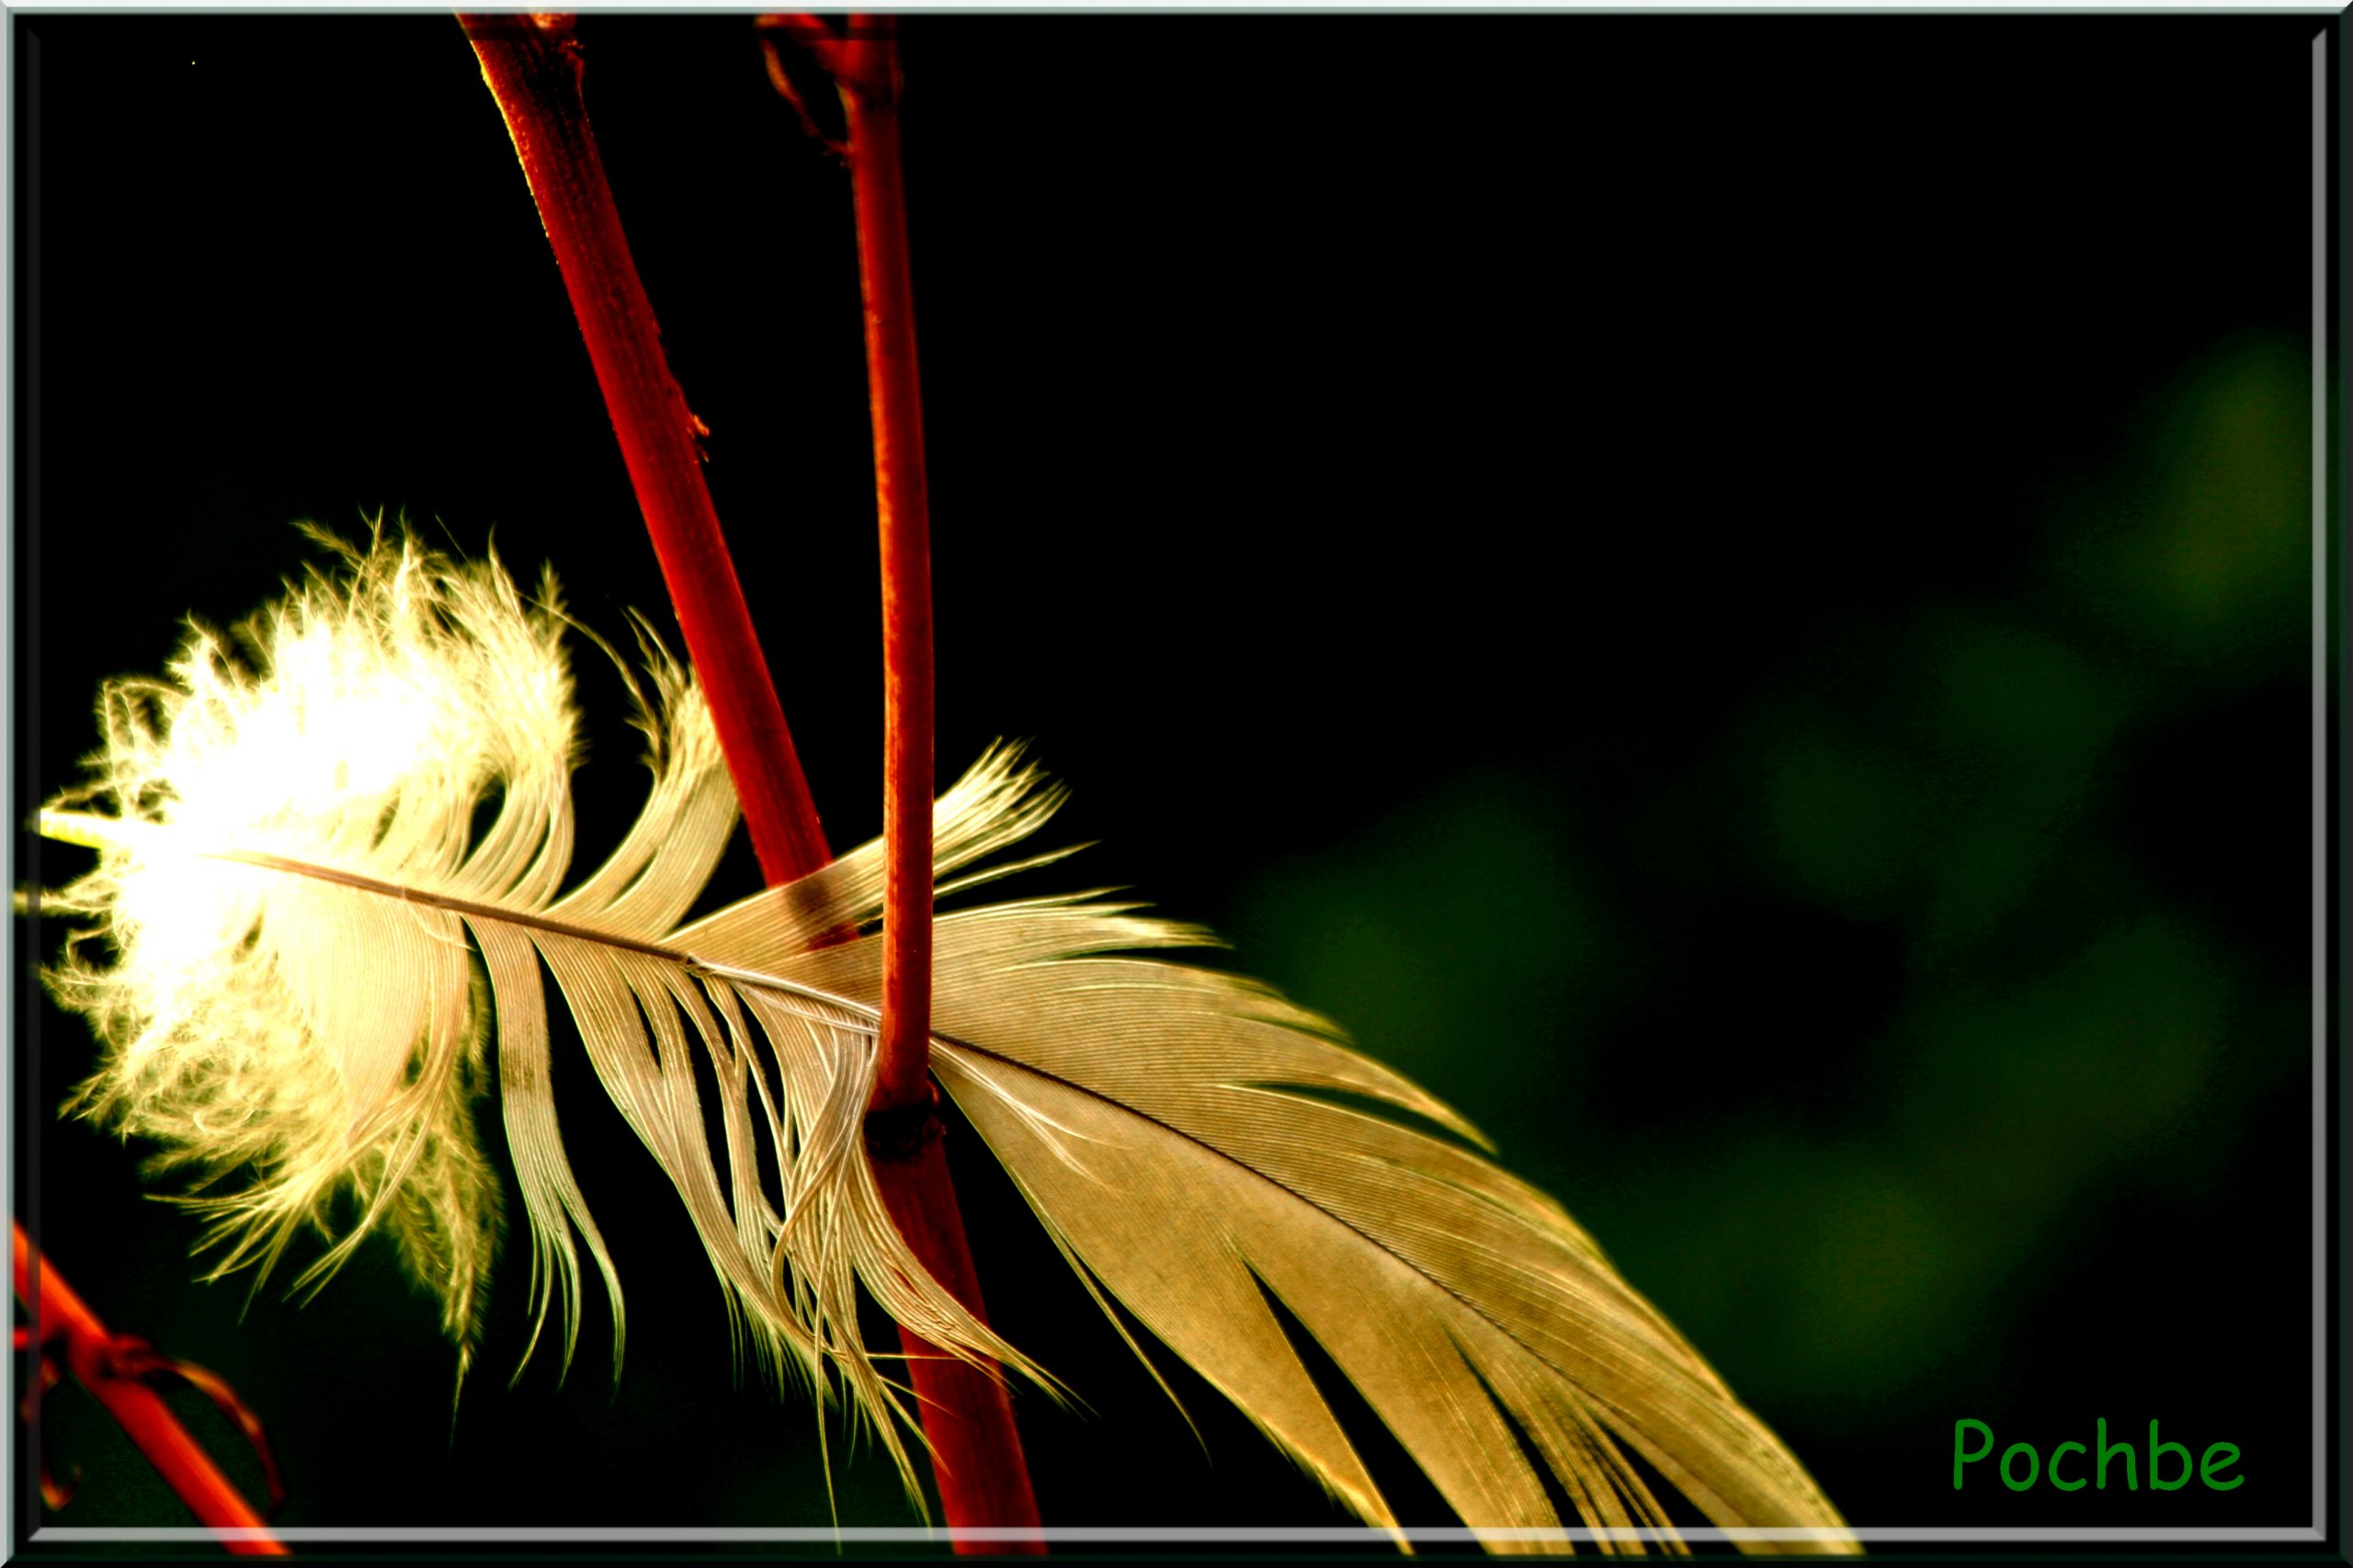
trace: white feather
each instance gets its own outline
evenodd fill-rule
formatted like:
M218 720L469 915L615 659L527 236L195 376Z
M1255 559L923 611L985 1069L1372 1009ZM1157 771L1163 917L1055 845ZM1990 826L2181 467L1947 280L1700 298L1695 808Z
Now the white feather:
M837 1379L914 1483L904 1391L880 1372L858 1329L858 1289L929 1342L1053 1385L926 1276L886 1216L861 1133L873 1070L881 959L875 936L883 889L879 845L681 927L734 824L735 801L698 687L676 665L654 658L654 787L622 846L567 894L575 723L552 583L529 606L494 560L469 566L382 540L345 554L347 579L313 575L254 626L255 670L199 631L162 682L109 685L92 782L44 812L44 830L105 851L62 901L90 922L51 980L62 1001L88 1014L109 1049L80 1105L212 1179L250 1171L242 1189L202 1199L230 1267L274 1261L305 1224L336 1238L303 1278L324 1278L371 1228L392 1233L462 1347L474 1343L496 1227L497 1177L476 1143L472 1111L494 1083L531 1239L536 1316L558 1304L570 1360L585 1244L622 1317L617 1272L568 1166L555 1120L543 975L552 973L603 1087L675 1184L752 1344L824 1392ZM1470 1524L1529 1528L1555 1522L1540 1467L1588 1522L1675 1543L1629 1449L1722 1524L1807 1527L1816 1550L1854 1545L1804 1471L1553 1203L1455 1141L1325 1096L1404 1111L1476 1143L1478 1133L1439 1100L1347 1047L1334 1027L1245 980L1131 955L1209 939L1119 905L1060 897L942 915L936 925L936 1072L1098 1299L1116 1298L1364 1518L1396 1523L1269 1309L1270 1293L1314 1335ZM938 802L936 857L943 885L1037 830L1060 798L998 750ZM715 1105L696 1085L698 1051L717 1075Z

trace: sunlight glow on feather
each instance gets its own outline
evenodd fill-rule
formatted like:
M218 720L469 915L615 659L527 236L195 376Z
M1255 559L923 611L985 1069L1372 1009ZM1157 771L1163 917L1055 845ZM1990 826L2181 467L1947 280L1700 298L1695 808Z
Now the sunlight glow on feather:
M197 631L163 680L110 683L91 781L42 812L43 832L102 850L99 867L50 903L85 922L49 980L109 1047L75 1104L209 1180L248 1172L244 1187L181 1200L210 1217L221 1272L273 1263L304 1227L335 1239L297 1284L323 1282L370 1230L389 1233L467 1357L478 1341L501 1185L474 1132L473 1106L494 1091L529 1224L535 1318L557 1305L566 1365L576 1335L584 1246L613 1301L617 1372L625 1326L618 1273L565 1161L555 1108L545 981L552 975L600 1084L677 1188L722 1284L732 1324L766 1362L870 1423L917 1501L908 1395L862 1342L860 1291L931 1344L1057 1388L926 1276L887 1218L861 1133L874 1069L883 872L879 845L682 926L734 827L735 801L699 691L685 668L651 652L652 791L621 846L568 892L576 726L552 579L529 605L495 561L465 564L383 538L341 552L345 577L315 573L248 628L255 670ZM935 925L935 1072L1100 1303L1116 1301L1222 1392L1332 1494L1372 1524L1397 1524L1268 1305L1269 1293L1316 1338L1468 1523L1540 1528L1558 1522L1535 1460L1586 1521L1678 1545L1631 1450L1722 1526L1799 1527L1821 1539L1746 1547L1854 1550L1836 1513L1798 1464L1553 1202L1461 1144L1355 1106L1391 1108L1480 1142L1451 1108L1347 1046L1336 1027L1248 980L1134 955L1207 944L1208 934L1078 894L942 913ZM1061 795L999 748L939 801L934 850L940 879L1015 846L1046 822Z

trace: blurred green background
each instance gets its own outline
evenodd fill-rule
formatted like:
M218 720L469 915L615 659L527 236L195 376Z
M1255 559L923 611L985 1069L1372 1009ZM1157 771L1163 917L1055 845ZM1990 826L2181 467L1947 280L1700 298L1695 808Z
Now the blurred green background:
M943 771L1012 734L1074 788L1060 835L1099 842L1058 881L1130 885L1462 1108L1583 1221L1862 1525L2303 1524L2311 1504L2309 119L2312 17L947 17L907 21L908 153L935 494ZM14 783L18 814L74 778L100 677L160 667L185 613L232 622L311 557L288 523L404 511L429 535L563 574L575 612L607 631L663 597L546 244L461 34L448 17L18 17L21 381ZM482 1367L451 1419L452 1357L384 1247L369 1247L309 1305L192 1280L190 1219L144 1198L134 1149L51 1114L92 1062L87 1030L40 1000L31 977L57 934L18 922L17 1194L59 1267L112 1323L226 1375L270 1424L295 1489L287 1524L824 1524L813 1412L735 1375L715 1288L675 1199L591 1085L564 1099L565 1135L630 1292L630 1363L613 1388L594 1305L568 1381L543 1359L504 1386L529 1332L510 1257ZM747 17L586 20L589 105L676 370L711 430L709 475L835 843L879 827L880 684L863 383L847 188L766 85ZM1019 1405L1051 1523L1302 1524L1335 1517L1319 1492L1164 1356L1200 1442L1123 1350L966 1138L951 1146L995 1316L1090 1406ZM2100 1418L2243 1449L2235 1493L1952 1492L1951 1424L1969 1416L2047 1450ZM51 1455L85 1478L60 1523L179 1523L180 1511L71 1390L46 1405ZM612 842L636 805L635 744L590 659L583 856ZM887 1463L836 1443L833 1486L845 1523L911 1519ZM1363 1441L1408 1522L1449 1521L1359 1410ZM19 882L71 878L76 854L24 842ZM740 845L715 892L755 882Z

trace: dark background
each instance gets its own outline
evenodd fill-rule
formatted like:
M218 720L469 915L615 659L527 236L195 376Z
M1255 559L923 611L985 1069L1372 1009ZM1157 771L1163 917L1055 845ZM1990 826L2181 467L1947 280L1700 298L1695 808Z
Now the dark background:
M1025 737L1075 793L1057 836L1100 841L1054 885L1130 884L1460 1106L1584 1221L1863 1525L2302 1524L2310 1520L2309 119L2312 17L911 17L905 137L934 494L943 781L996 735ZM665 601L575 327L495 108L446 17L18 17L17 813L74 779L101 677L160 668L187 614L233 622L316 553L289 525L404 515L428 537L561 573L576 613L608 633ZM309 1305L193 1280L191 1218L143 1198L136 1149L53 1112L94 1062L87 1028L38 999L30 968L57 939L20 921L18 1191L52 1260L111 1323L223 1373L269 1422L295 1488L286 1524L822 1524L829 1518L811 1404L734 1375L717 1288L665 1182L590 1086L565 1103L566 1139L631 1296L630 1360L616 1392L596 1305L568 1382L544 1356L506 1388L526 1334L521 1256L506 1260L483 1363L451 1422L452 1355L383 1245L369 1246ZM708 474L818 801L837 846L880 827L879 607L848 190L766 82L748 17L585 19L590 112L676 372L710 434ZM953 1151L998 1326L1074 1385L1092 1414L1018 1404L1050 1523L1319 1523L1332 1508L1211 1392L1176 1373L1207 1450L1131 1362L967 1137ZM2243 1449L2237 1492L2028 1494L1949 1483L1955 1419L2041 1449L2109 1428ZM61 1523L182 1523L185 1516L81 1395L49 1404L51 1459L85 1475ZM641 779L616 683L586 658L583 858L618 838ZM887 1463L835 1444L844 1522L910 1519ZM1378 1452L1407 1522L1448 1522L1433 1493ZM27 844L18 881L61 884L84 858ZM756 885L740 844L716 892Z

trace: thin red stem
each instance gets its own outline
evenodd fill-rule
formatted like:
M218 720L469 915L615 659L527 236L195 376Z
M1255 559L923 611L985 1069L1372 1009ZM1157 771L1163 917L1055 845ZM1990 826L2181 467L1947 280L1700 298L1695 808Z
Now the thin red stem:
M507 125L565 280L694 662L700 674L767 881L773 886L815 869L830 858L695 456L694 422L661 354L658 327L630 255L585 114L581 89L582 60L568 16L461 17ZM999 1381L902 1332L949 1525L1036 1527L1038 1517L1007 1394ZM974 1267L937 1136L912 1139L913 1152L877 1148L874 1170L890 1211L921 1264L975 1316L986 1322ZM930 759L928 574L919 548L920 593L904 596L923 616L922 819L913 836L923 860L923 1004L915 1028L919 1047L927 1029ZM915 453L914 519L922 538L920 432L883 409L877 392L877 442L904 430L898 449ZM904 301L904 199L894 198L899 217L893 247ZM912 316L901 312L907 329L907 410L914 410ZM916 1057L916 1096L899 1107L927 1107L925 1064ZM1039 1550L1042 1547L958 1541L959 1551ZM900 884L892 904L909 907L895 855L887 880ZM894 126L889 157L893 189L898 179ZM903 996L893 1015L904 1034L908 1006Z
M108 1412L201 1523L219 1531L223 1546L233 1554L287 1555L287 1549L175 1415L160 1393L145 1381L119 1374L113 1366L116 1338L32 1244L20 1223L12 1222L14 1287L17 1295L35 1319L37 1338L45 1346L63 1343L67 1367Z
M883 1114L927 1105L933 901L934 667L926 483L898 106L900 85L894 25L881 17L853 18L848 37L834 49L823 33L812 34L840 89L847 121L869 370L883 598L886 723L884 979L878 1078L870 1106ZM997 1379L901 1329L949 1525L1037 1527L1040 1519L1007 1392ZM926 1270L977 1316L984 1314L979 1284L940 1142L929 1136L876 1160L877 1179L894 1221ZM957 1541L959 1551L1043 1552L1043 1537L1014 1541Z
M943 1352L901 1325L901 1336L931 1455L945 1521L951 1528L995 1527L1038 1530L1040 1520L1009 1394L1001 1378ZM940 1139L929 1136L911 1154L874 1160L878 1186L894 1222L926 1272L976 1318L986 1323L985 1307ZM1044 1537L982 1540L950 1538L958 1554L1045 1554Z
M934 660L926 467L896 97L896 59L887 17L864 25L881 35L851 43L856 74L844 77L855 199L877 490L884 631L886 902L884 918L884 980L878 1079L871 1102L876 1110L911 1104L926 1094L931 992L932 810L934 781Z
M695 443L699 426L663 355L657 324L627 244L581 96L582 59L569 15L461 16L506 121L570 296L693 664L702 682L763 873L772 886L809 874L831 857L702 474Z

